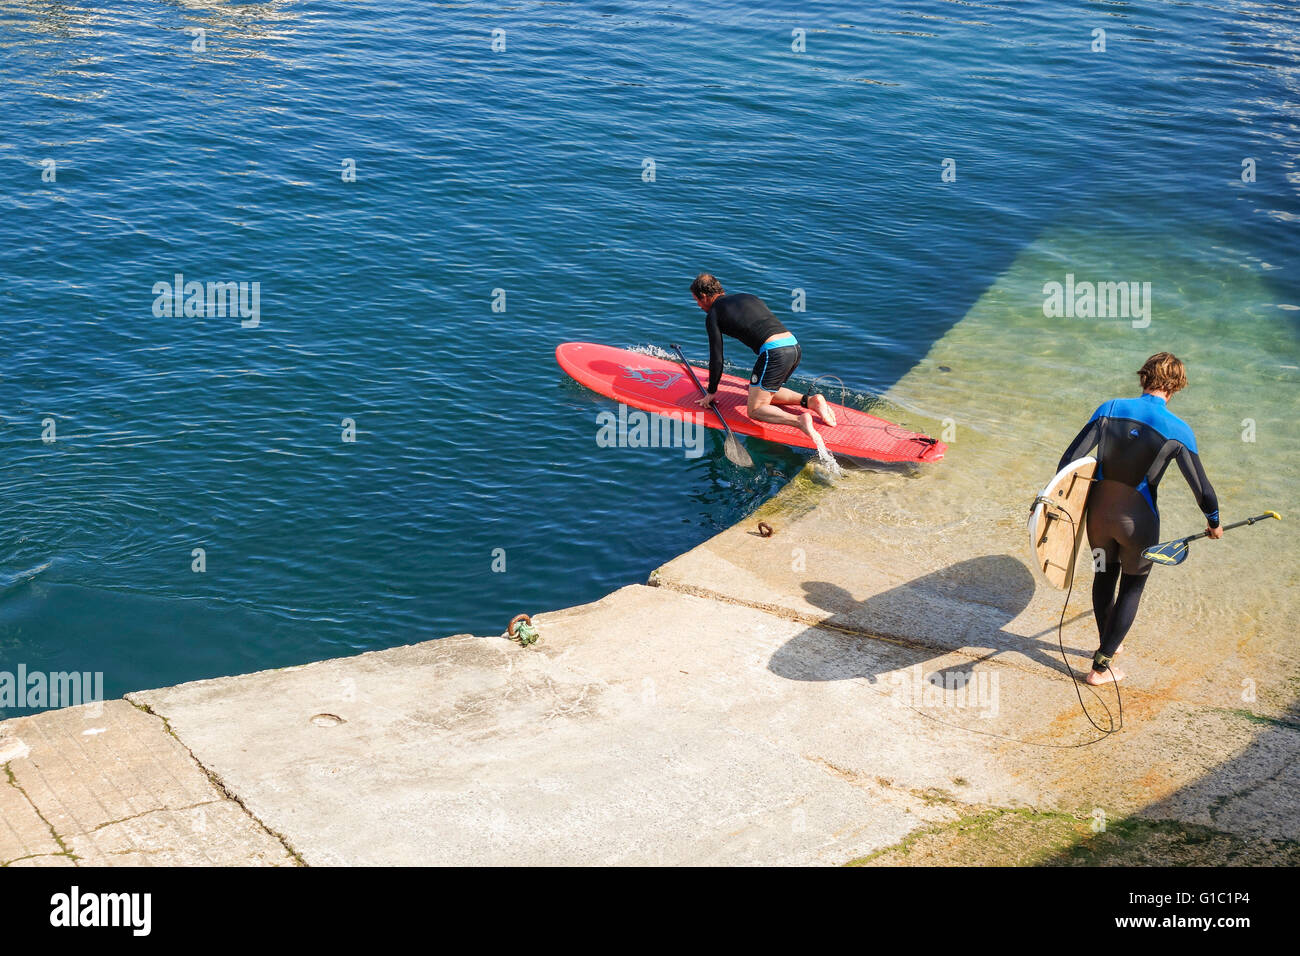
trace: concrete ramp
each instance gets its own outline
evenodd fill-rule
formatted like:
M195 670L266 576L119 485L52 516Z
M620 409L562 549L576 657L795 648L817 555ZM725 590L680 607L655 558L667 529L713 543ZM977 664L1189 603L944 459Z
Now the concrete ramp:
M834 864L896 842L921 823L953 815L932 794L1008 799L1026 790L993 764L993 749L892 699L902 683L877 686L862 674L910 673L916 654L735 605L724 605L668 590L634 586L587 606L538 618L544 643L525 650L502 638L457 637L353 658L130 695L166 720L217 779L310 864ZM953 715L993 729L999 718L972 713Z

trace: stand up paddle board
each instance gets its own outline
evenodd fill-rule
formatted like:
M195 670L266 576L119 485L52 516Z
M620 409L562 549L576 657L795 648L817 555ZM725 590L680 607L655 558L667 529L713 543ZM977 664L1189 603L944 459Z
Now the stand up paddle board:
M1071 462L1057 474L1039 494L1028 522L1031 552L1036 567L1054 588L1066 589L1077 557L1078 547L1084 533L1087 496L1097 467L1096 458L1089 456Z
M563 370L581 384L605 396L641 410L663 415L696 414L706 427L722 428L718 418L695 404L701 393L681 364L645 354L592 343L571 342L558 345L555 358ZM884 461L936 462L944 456L946 444L858 410L839 405L832 405L838 424L831 428L815 418L816 428L833 454ZM736 433L801 448L815 449L813 441L796 427L755 421L747 415L748 380L723 374L714 402ZM708 373L698 369L702 382Z

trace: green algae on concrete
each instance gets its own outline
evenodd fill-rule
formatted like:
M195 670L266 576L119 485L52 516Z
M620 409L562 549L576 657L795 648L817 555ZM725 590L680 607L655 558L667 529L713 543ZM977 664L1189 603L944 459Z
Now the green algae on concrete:
M899 843L846 864L850 866L1265 866L1292 867L1300 864L1300 842L1289 840L1254 840L1210 827L1178 820L1126 817L1105 822L1105 815L1057 812L1018 808L988 808L967 812L955 821L920 828Z

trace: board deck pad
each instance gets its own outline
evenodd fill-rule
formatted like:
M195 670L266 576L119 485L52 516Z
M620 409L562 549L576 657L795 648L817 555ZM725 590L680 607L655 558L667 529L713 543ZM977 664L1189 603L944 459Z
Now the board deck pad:
M1056 475L1038 495L1056 506L1051 508L1042 500L1037 501L1028 522L1031 552L1036 568L1054 588L1063 589L1067 587L1077 556L1078 547L1085 530L1085 517L1087 498L1097 466L1096 458L1087 457L1071 462Z
M699 414L704 425L721 430L721 425L714 413L695 404L701 393L681 363L630 350L590 343L572 342L558 345L555 358L563 370L581 384L602 395L638 409L663 415ZM838 424L831 428L815 417L815 425L833 454L890 462L901 461L932 462L942 459L947 448L944 443L856 409L832 404ZM812 440L796 427L755 421L747 415L748 380L724 373L714 402L736 433L801 448L816 449ZM702 384L707 384L707 369L695 368Z

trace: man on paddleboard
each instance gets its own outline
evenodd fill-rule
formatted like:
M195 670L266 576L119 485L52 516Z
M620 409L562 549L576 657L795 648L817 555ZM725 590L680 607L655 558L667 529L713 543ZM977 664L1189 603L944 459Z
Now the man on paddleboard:
M1176 460L1206 518L1208 538L1221 538L1218 499L1202 468L1192 428L1167 410L1168 399L1187 385L1184 363L1168 352L1151 356L1138 372L1143 395L1135 399L1115 399L1100 405L1061 458L1059 471L1097 446L1098 468L1088 497L1086 525L1090 548L1104 553L1104 562L1093 578L1092 599L1101 643L1086 681L1093 686L1123 679L1124 673L1110 665L1134 620L1152 562L1142 557L1142 552L1159 541L1159 517L1156 505L1156 488L1169 463Z
M792 425L810 437L821 452L825 452L824 443L813 422L813 412L828 426L835 426L836 418L827 400L821 395L805 395L783 386L801 361L801 349L794 337L757 296L741 293L728 295L715 277L707 272L699 274L691 284L691 291L699 307L706 312L706 327L710 347L708 394L695 401L701 407L707 407L714 401L723 371L723 334L738 339L757 354L748 392L747 413L751 419L770 423ZM812 410L793 413L777 406L795 405Z

